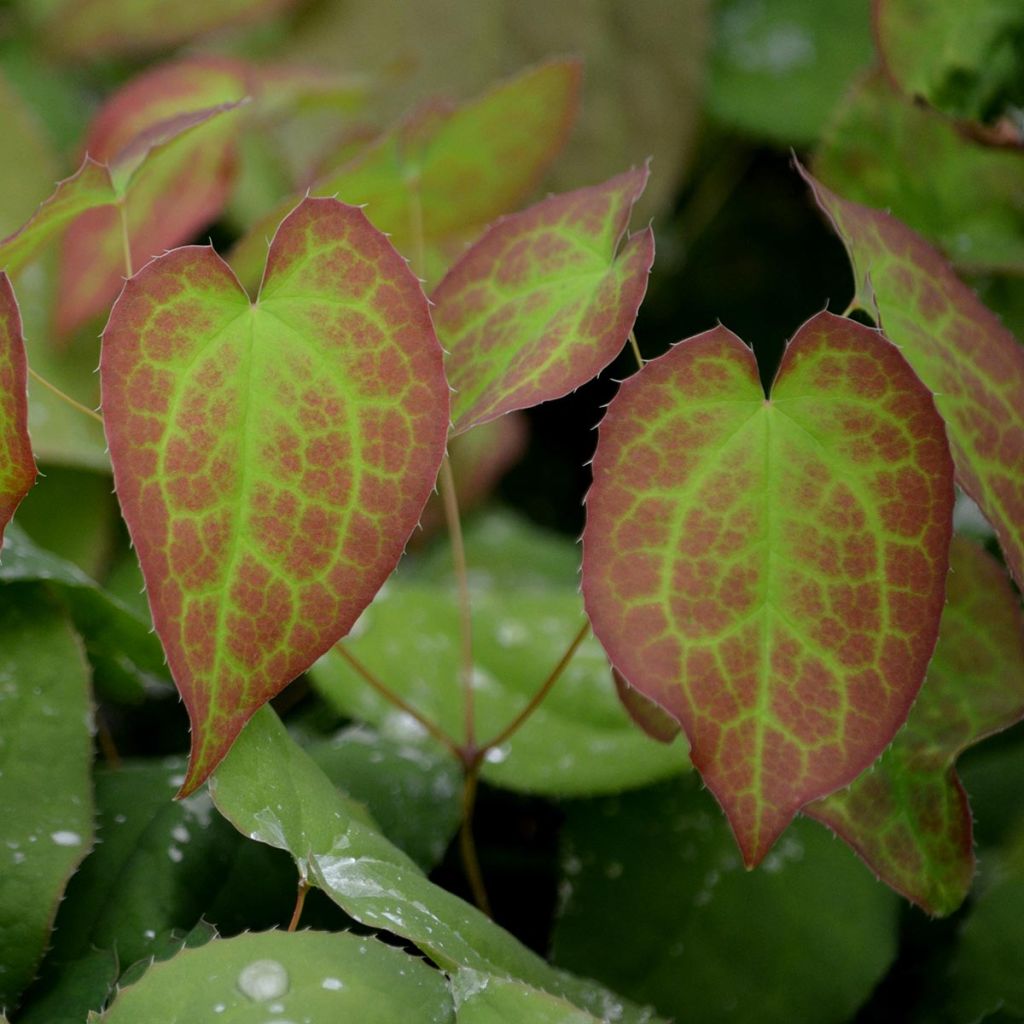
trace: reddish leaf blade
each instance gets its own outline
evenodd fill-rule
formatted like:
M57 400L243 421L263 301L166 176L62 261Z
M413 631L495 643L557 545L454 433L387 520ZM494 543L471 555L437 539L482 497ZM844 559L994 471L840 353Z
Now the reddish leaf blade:
M965 284L959 281L940 254L914 232L888 214L840 198L802 171L821 207L846 245L853 266L856 290L855 304L873 316L935 396L936 406L944 418L960 485L975 500L993 526L1015 579L1024 585L1024 384L1024 349Z
M601 425L584 539L583 590L592 625L614 664L630 683L679 720L691 743L691 758L727 813L747 864L757 864L802 805L851 781L875 759L903 723L935 644L944 591L953 498L952 472L943 427L931 397L901 356L878 332L824 312L801 327L788 347L767 402L752 353L734 334L720 327L679 345L624 383Z
M623 241L633 206L645 187L648 171L639 167L599 185L552 197L498 222L455 264L432 295L437 332L447 352L448 379L456 393L452 403L455 434L510 412L562 396L594 377L619 353L628 336L643 298L654 255L654 239L649 228Z
M972 819L968 800L955 771L955 761L966 748L1024 718L1024 621L1017 598L1000 564L972 542L959 537L953 541L947 603L943 615L939 641L924 685L903 729L875 766L846 788L804 809L842 836L885 882L930 913L944 915L953 912L967 896L973 877Z
M0 272L0 546L4 531L20 503L34 483L37 472L28 433L27 376L27 363L20 315L11 283L6 274Z
M449 410L441 354L421 289L403 260L358 209L330 200L306 199L283 223L272 244L260 297L252 305L227 266L211 249L186 246L153 261L126 284L104 333L101 366L104 414L118 495L146 578L153 618L193 724L192 753L184 794L207 778L251 714L346 633L396 564L435 480L444 450Z
M546 63L507 80L472 101L457 107L437 101L428 102L353 158L320 177L309 189L313 195L332 195L352 204L365 204L373 224L390 235L397 249L419 262L421 240L427 265L417 270L434 281L448 264L447 251L500 215L514 209L533 190L565 142L577 110L580 78L579 61L565 60ZM289 206L286 202L257 223L232 254L232 265L243 281L254 279L262 263L267 238Z

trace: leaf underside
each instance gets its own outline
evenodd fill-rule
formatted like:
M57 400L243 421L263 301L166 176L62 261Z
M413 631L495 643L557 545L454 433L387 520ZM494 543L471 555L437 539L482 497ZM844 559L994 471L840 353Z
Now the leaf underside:
M192 755L183 793L193 790L212 770L250 715L346 633L393 568L432 488L444 450L449 403L440 351L422 292L404 262L359 210L328 199L307 199L285 220L272 243L260 296L253 304L213 249L186 246L152 262L126 284L104 333L101 372L104 413L117 492L145 576L155 625L193 724Z
M624 678L680 721L691 743L691 758L727 813L747 864L758 864L801 805L850 781L875 759L905 719L934 647L943 602L953 499L952 472L942 424L930 396L898 353L877 331L823 312L800 328L787 349L768 400L764 398L753 353L730 331L719 327L676 346L623 385L601 424L584 538L583 593L593 629Z

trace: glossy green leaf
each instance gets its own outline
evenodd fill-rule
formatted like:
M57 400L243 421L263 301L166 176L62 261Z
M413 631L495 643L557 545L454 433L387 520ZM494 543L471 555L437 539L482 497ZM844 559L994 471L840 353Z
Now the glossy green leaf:
M143 569L155 625L192 721L192 755L183 793L197 787L219 761L249 716L345 634L395 566L433 485L444 450L448 421L448 389L425 298L403 260L358 209L329 199L307 199L285 220L275 237L259 297L254 304L213 249L188 246L155 260L126 284L104 332L101 365L104 414L119 499Z
M102 1008L115 987L119 971L117 955L113 950L92 950L85 957L70 964L61 966L58 984L41 991L37 985L30 992L31 1001L19 1011L18 1024L82 1024L89 1010Z
M451 980L451 988L456 1010L456 1021L460 1024L599 1024L599 1019L563 1000L518 981L486 974L468 969L461 969Z
M684 771L687 761L683 742L667 747L638 731L617 701L606 657L595 639L586 639L544 702L507 742L489 752L481 774L488 783L519 791L557 795L607 793L650 782ZM465 724L460 684L460 637L458 601L451 588L391 581L367 611L345 644L364 665L452 736L460 737ZM478 739L486 740L498 734L521 711L558 662L584 621L581 599L574 588L544 593L476 586L473 596L475 716ZM373 723L387 734L403 735L418 727L370 688L337 652L331 652L315 665L311 673L317 688L340 713Z
M27 379L28 371L22 327L17 301L8 276L0 271L0 546L3 540L4 531L22 500L34 484L37 472L28 431Z
M1020 70L1024 52L1024 8L1015 0L975 0L967 4L954 0L873 0L877 42L887 72L909 96L921 96L940 109L961 118L987 119L1001 114L1008 106L1024 104L1024 85Z
M454 1020L451 999L442 975L419 960L368 937L307 931L295 933L261 933L214 941L198 949L185 950L171 960L153 965L139 982L122 990L103 1015L90 1015L89 1021L113 1024L195 1024L200 1021L224 1020L237 1024L265 1024L269 1021L319 1020L332 1021L356 1019L367 1024L447 1024Z
M66 883L91 846L93 837L91 769L92 751L91 721L92 715L88 667L76 636L62 611L38 588L21 586L0 589L0 776L0 804L4 809L4 837L0 857L0 1006L16 1006L48 943L52 922Z
M935 645L945 588L953 502L953 475L943 427L932 398L895 347L876 331L823 312L804 324L789 343L767 400L753 353L722 326L681 343L623 384L600 427L584 540L583 593L594 631L624 678L680 721L691 743L691 759L726 810L747 864L758 864L801 806L851 781L879 755L906 719Z
M159 692L170 687L162 648L153 633L148 617L138 615L74 565L38 547L20 530L12 526L5 539L0 566L0 584L27 582L43 582L59 591L82 638L93 669L96 688L106 697L124 703L139 703L152 691Z
M132 54L167 48L227 26L263 20L292 5L296 0L217 0L216 4L201 0L62 0L51 9L43 27L49 45L62 54L90 60L113 55Z
M935 394L936 405L945 422L958 480L992 524L1016 582L1024 584L1024 477L1020 472L1020 454L1024 449L1024 348L955 276L939 253L891 215L842 199L805 174L817 200L846 246L853 268L855 283L854 305L870 314L901 351L925 385Z
M30 216L58 176L56 155L43 129L40 119L8 81L8 77L0 71L0 135L4 140L6 151L14 157L0 161L0 236L6 236Z
M339 793L301 748L292 741L274 713L267 707L254 715L211 780L211 794L217 807L244 835L292 853L301 873L360 923L395 934L413 943L446 971L463 967L523 980L588 1010L599 1008L621 1024L644 1024L653 1020L598 985L555 970L476 909L428 880L410 858L389 843L379 831L353 815L351 802Z
M861 81L846 97L829 124L813 163L816 177L845 198L886 210L940 247L958 267L970 271L1024 271L1024 195L1020 183L1024 176L1024 150L986 146L966 135L941 113L913 103L896 92L881 73Z
M804 811L837 831L865 860L882 879L932 914L949 914L961 904L970 888L974 872L971 811L954 764L964 749L1024 718L1024 621L1017 598L1000 564L970 541L957 538L951 550L951 573L939 639L924 685L904 727L876 764L849 787L809 806Z
M648 276L654 257L654 239L650 228L626 238L630 214L647 181L647 168L637 168L599 185L551 197L497 223L458 260L432 295L434 322L447 353L447 374L454 391L452 415L455 434L507 413L562 396L591 379L614 359L628 338L646 290Z
M983 876L979 891L960 933L960 941L949 967L950 1005L958 1021L978 1021L1001 1009L1012 1019L1019 1020L1024 1014L1024 977L1020 969L1020 952L1024 945L1024 831L1019 833L999 849L991 852L982 867Z
M873 879L854 856L820 828L799 820L757 871L744 871L728 828L712 802L691 777L615 798L569 804L563 834L561 908L553 939L553 960L566 968L591 970L617 990L655 1005L660 1013L685 1024L758 1021L762 1024L848 1024L891 964L897 951L898 899Z
M713 116L748 133L789 145L811 142L817 137L831 111L856 73L873 60L869 4L864 0L833 0L825 5L818 0L718 0L713 5L715 18L708 103Z
M471 102L455 107L439 101L428 102L343 165L322 175L309 189L313 195L334 196L348 203L363 204L374 226L390 235L394 245L417 264L418 272L436 280L462 243L498 216L516 208L536 185L566 140L576 110L581 66L575 61L556 61L531 69L495 87ZM264 256L266 241L290 206L287 201L258 222L232 254L232 264L245 284L257 280Z

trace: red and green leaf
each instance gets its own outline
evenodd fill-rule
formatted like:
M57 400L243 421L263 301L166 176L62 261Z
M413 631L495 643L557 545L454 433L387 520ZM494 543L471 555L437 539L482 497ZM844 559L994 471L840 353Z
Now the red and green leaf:
M21 501L32 487L36 477L36 468L28 433L27 378L27 364L20 315L13 289L6 274L0 273L0 546L6 528Z
M1024 617L1001 564L969 540L956 537L951 550L951 572L938 643L924 685L903 729L875 766L849 786L804 809L842 836L885 882L931 913L945 915L956 909L969 892L973 876L972 819L968 799L955 770L955 761L966 748L1024 718Z
M516 76L462 106L430 101L340 167L320 177L309 189L313 195L333 195L346 202L365 205L373 224L390 235L398 250L419 262L422 242L424 266L416 269L435 281L450 261L451 252L493 219L513 209L533 190L565 142L577 110L580 75L579 61L567 60L546 63ZM266 240L288 207L286 202L257 223L232 254L231 263L243 281L255 280L264 255Z
M639 167L599 185L552 197L498 222L455 264L433 294L435 325L447 353L448 378L456 394L453 400L453 432L459 433L509 412L563 396L595 376L614 359L629 336L646 290L647 279L654 257L654 240L650 227L624 240L633 206L645 187L648 171Z
M935 645L944 594L953 501L953 473L942 423L931 397L897 350L876 331L823 312L799 329L786 350L768 400L763 393L754 356L739 338L721 326L675 347L624 383L600 427L584 540L583 591L591 621L612 662L635 687L679 720L690 742L692 760L725 810L748 865L758 864L801 806L850 782L880 754L907 717Z
M421 289L404 261L359 210L329 199L306 199L282 224L271 246L260 295L254 304L213 249L186 246L153 261L125 285L104 332L101 370L104 414L117 491L144 573L155 624L192 721L192 755L183 793L204 781L252 713L346 633L394 567L434 483L444 450L449 413L441 353Z
M1024 411L1024 347L954 274L942 256L918 235L890 215L840 198L802 171L820 205L846 246L856 279L854 305L872 315L935 396L936 406L944 419L959 482L993 525L1015 580L1024 585Z

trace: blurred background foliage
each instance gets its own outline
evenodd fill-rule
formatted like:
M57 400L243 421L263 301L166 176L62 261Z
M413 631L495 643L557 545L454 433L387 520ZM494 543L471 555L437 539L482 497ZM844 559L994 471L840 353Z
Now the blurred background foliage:
M645 358L720 321L754 344L766 382L795 328L825 306L842 313L853 292L848 260L792 167L794 155L845 197L890 210L936 244L1020 338L1024 329L1024 4L1009 0L665 0L84 0L9 0L0 11L0 235L14 231L79 163L89 120L112 93L143 71L184 55L219 55L306 69L319 86L241 145L237 183L223 214L199 234L225 252L249 224L429 96L469 99L502 77L551 56L577 54L585 61L581 117L543 192L592 184L651 156L653 176L635 225L653 218L658 255L636 331ZM970 899L951 919L932 920L891 893L816 823L801 821L757 872L745 874L715 803L664 749L634 751L629 736L605 735L601 707L574 697L571 678L548 716L523 733L521 756L491 765L477 818L484 866L499 921L543 953L681 1021L1024 1021L1024 731L1018 726L967 753L961 771L974 808L981 874ZM57 916L58 938L14 1022L79 1020L133 961L203 941L202 920L226 934L287 921L295 880L286 857L245 842L203 805L166 802L187 741L185 716L144 633L149 614L111 490L101 433L45 394L33 391L33 437L45 477L23 505L0 583L8 588L43 578L63 588L93 666L102 743L95 795L100 831L122 817L132 821L85 862ZM532 684L572 628L582 504L601 409L633 365L627 352L599 378L565 399L536 408L502 432L465 440L464 497L483 507L470 515L471 550L486 627L497 637L488 665L509 691ZM456 779L429 749L413 758L381 709L369 707L325 666L278 699L327 772L371 807L381 826L451 889L466 891L457 860L447 848L457 820ZM33 365L81 400L95 405L96 322L57 349L46 314L56 284L44 259L18 281ZM453 615L434 508L397 587L373 614L400 624L421 609L420 635L443 646ZM527 659L503 658L504 637L552 622L558 627ZM188 825L194 840L179 859L153 856L154 838ZM345 916L314 894L303 923L343 928ZM561 780L525 762L547 748L571 758ZM586 759L625 759L629 771L588 777ZM100 913L96 886L108 870L123 880ZM372 723L334 735L351 715ZM987 536L968 509L959 522ZM379 656L401 663L408 651L388 649ZM370 661L377 633L359 638Z

